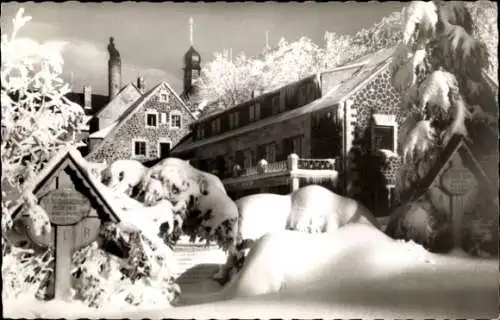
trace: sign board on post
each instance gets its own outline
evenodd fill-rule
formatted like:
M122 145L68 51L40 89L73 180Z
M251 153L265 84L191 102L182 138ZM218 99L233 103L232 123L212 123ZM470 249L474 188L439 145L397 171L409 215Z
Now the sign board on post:
M98 237L101 222L96 212L91 205L90 200L73 188L63 188L52 191L40 200L40 206L42 206L48 215L52 226L52 231L48 234L44 234L36 235L32 227L28 226L28 234L33 241L40 245L48 247L55 247L55 298L65 300L71 298L71 260L73 252L88 245Z

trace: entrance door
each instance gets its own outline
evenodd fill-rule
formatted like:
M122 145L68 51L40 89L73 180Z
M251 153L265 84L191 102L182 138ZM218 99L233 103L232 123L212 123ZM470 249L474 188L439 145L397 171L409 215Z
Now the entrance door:
M160 159L163 159L169 157L170 152L170 148L171 144L168 142L160 142L159 147L159 155Z

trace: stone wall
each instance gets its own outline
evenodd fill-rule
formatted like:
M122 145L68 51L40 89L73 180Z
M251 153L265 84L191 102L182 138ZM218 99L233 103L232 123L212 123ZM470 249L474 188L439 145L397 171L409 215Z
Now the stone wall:
M347 180L353 180L348 183L351 187L353 194L348 195L361 201L368 207L377 214L386 214L387 206L383 202L387 197L386 185L394 181L385 181L384 172L384 168L386 164L378 160L377 152L372 153L371 146L371 137L370 132L371 118L373 114L391 114L396 116L396 121L399 127L405 119L405 115L400 110L399 105L402 99L391 83L391 68L387 68L381 71L360 90L354 93L350 98L353 102L351 107L355 133L352 148L357 150L356 155L353 159L355 168L347 174ZM391 167L392 172L396 171L399 167L399 163L394 163Z
M366 85L366 86L354 94L351 98L353 102L352 108L356 110L356 124L357 130L364 132L368 127L370 123L370 118L373 113L383 114L392 114L396 115L398 124L401 125L404 116L399 110L399 105L401 101L401 97L391 83L391 72L389 68L386 68Z
M89 161L98 162L105 160L109 163L119 159L136 159L142 161L155 159L159 157L159 142L170 142L172 148L186 135L189 133L189 124L194 120L187 110L175 96L166 88L169 94L168 102L164 103L159 101L159 90L152 96L130 117L123 124L113 131L103 141L87 158ZM167 112L167 124L160 124L161 117L158 113L157 124L156 128L146 128L146 110L154 110L159 113L163 112ZM146 153L146 157L133 157L134 139L143 139L147 141ZM180 129L174 129L170 128L170 114L172 111L179 112L182 116L182 124Z

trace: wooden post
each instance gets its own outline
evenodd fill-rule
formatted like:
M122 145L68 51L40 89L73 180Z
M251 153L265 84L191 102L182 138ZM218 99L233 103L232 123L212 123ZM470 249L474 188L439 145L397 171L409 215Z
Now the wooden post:
M72 283L71 273L72 267L72 255L74 251L86 246L96 239L99 233L101 222L96 211L92 207L90 202L87 198L77 191L71 188L61 188L50 192L40 200L41 207L44 208L48 215L52 226L51 231L56 237L45 234L37 235L32 228L28 228L28 236L36 243L48 247L55 247L55 271L54 269L55 283L54 298L60 300L70 300Z
M293 153L288 156L288 163L287 161L289 171L291 176L291 192L293 192L299 189L299 178L295 176L295 173L298 168L298 162L299 158L297 154Z
M73 249L74 230L74 226L55 226L56 237L55 256L55 299L69 301L71 297L71 260Z
M451 166L445 171L441 177L441 185L444 191L449 195L450 207L450 218L452 225L454 243L455 247L461 247L463 222L463 208L461 204L461 198L474 189L477 188L478 184L473 173L463 165L462 161L459 155L455 155L450 164Z

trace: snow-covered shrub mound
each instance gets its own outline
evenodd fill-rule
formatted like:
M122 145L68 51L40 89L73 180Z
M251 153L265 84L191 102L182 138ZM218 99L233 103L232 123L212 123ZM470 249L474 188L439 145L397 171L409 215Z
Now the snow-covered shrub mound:
M274 292L306 292L311 289L332 288L352 282L360 283L374 279L385 278L404 268L426 265L433 261L432 255L420 246L412 242L394 241L372 226L355 223L340 229L335 233L327 234L313 234L287 230L266 235L259 239L249 253L241 271L218 293L209 295L194 294L181 296L181 299L187 304L194 304L211 301L230 299L266 294Z
M251 247L253 242L266 234L282 231L286 229L310 233L334 233L345 225L353 223L361 223L379 228L378 222L371 212L360 203L352 199L338 195L323 187L316 185L310 185L299 189L287 195L265 194L250 195L236 200L239 214L238 221L238 231L235 251L230 252L225 267L231 273L225 276L229 277L239 270L244 260L246 250Z
M472 212L466 213L464 219L464 227L462 233L462 237L463 249L471 255L483 257L498 257L499 251L498 247L499 239L499 209L498 198L491 201L480 201Z
M426 249L432 252L447 252L451 250L453 246L453 242L451 224L444 213L439 212L436 208L433 207L429 200L423 198L410 202L406 203L398 207L391 213L385 233L395 239L399 239L412 240L419 244L423 245Z
M148 169L140 162L136 160L124 159L126 160L117 160L110 164L102 173L102 181L113 190L131 195L134 188L138 186L142 181Z
M113 306L117 308L123 308L129 305L149 307L154 306L166 306L179 295L180 289L173 281L170 271L166 266L170 262L149 250L139 234L133 234L129 240L130 250L127 258L121 259L108 253L100 248L97 242L75 253L73 257L73 277L74 299L82 300L87 306L99 308Z

